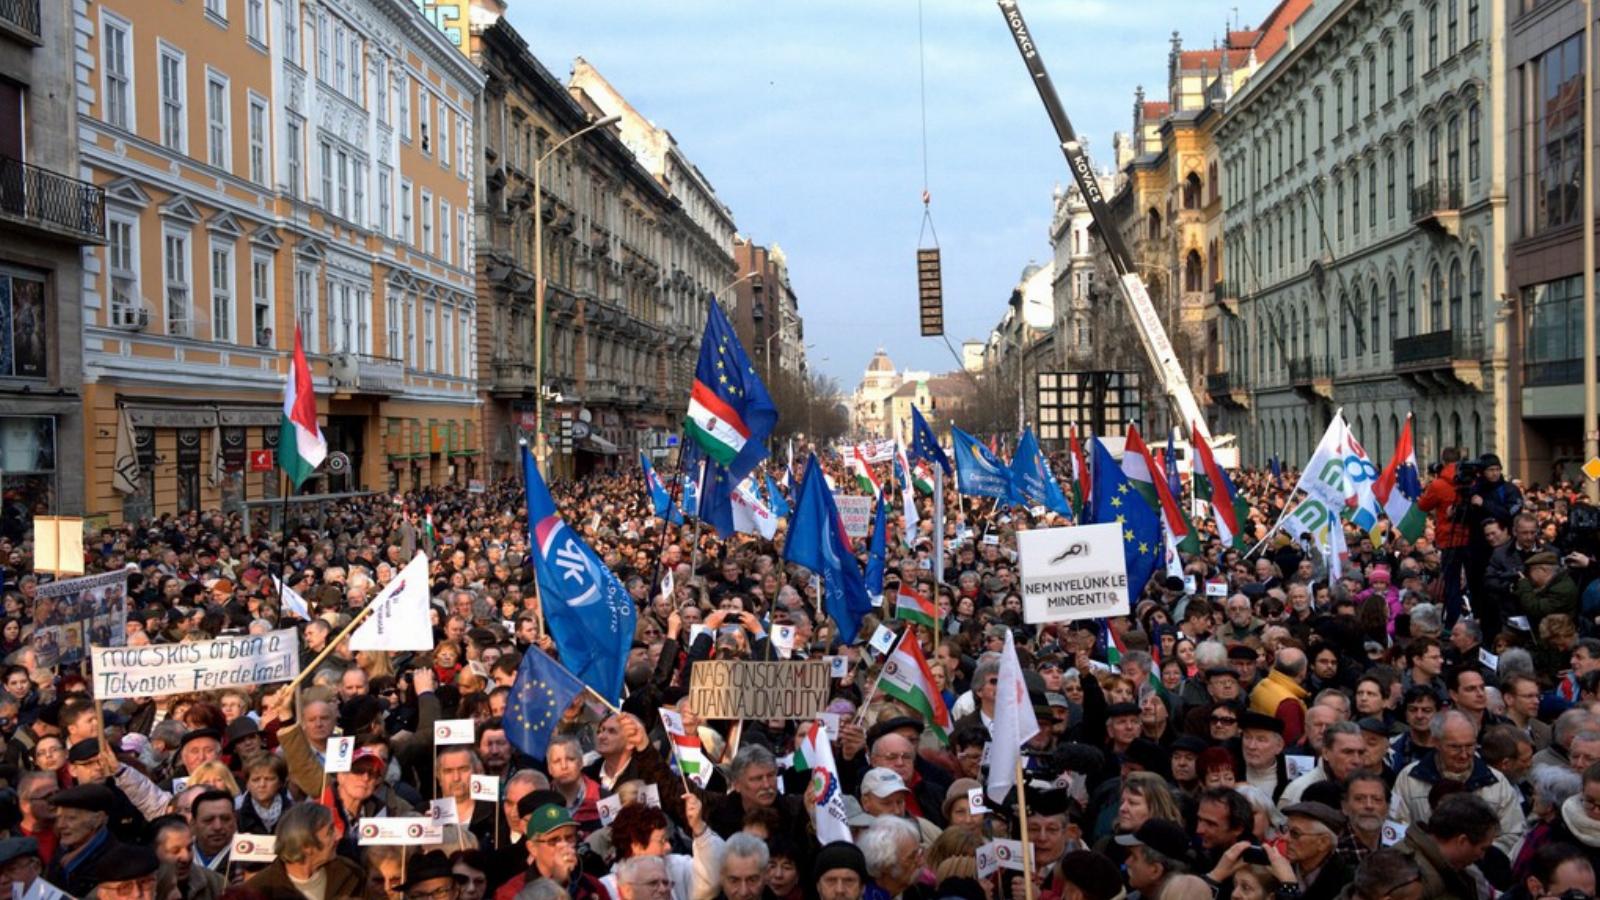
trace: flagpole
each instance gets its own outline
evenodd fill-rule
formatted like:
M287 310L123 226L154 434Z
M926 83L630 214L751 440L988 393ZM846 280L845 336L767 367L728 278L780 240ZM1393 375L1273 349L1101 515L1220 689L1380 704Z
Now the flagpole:
M673 495L672 489L668 489L669 507L663 519L663 529L662 538L658 545L650 590L655 591L660 584L662 559L672 531L671 515L675 509L681 510L681 498L683 486L682 477L684 461L685 433L680 427L677 459L673 477L673 487L678 491L678 497ZM647 482L646 489L650 487ZM700 521L696 516L696 522Z
M287 595L287 571L289 547L289 530L288 526L289 504L291 489L288 473L280 468L283 480L283 497L281 507L281 538L279 582L279 608L280 614L284 608Z
M1022 755L1019 751L1015 764L1015 779L1021 830L1022 856L1024 876L1024 900L1035 900L1035 891L1033 881L1033 869L1031 857L1031 848L1028 832L1028 819L1025 798L1026 783L1023 779Z
M357 613L349 624L336 638L329 640L324 648L287 686L291 689L296 689L303 680L320 666L333 652L340 642L345 639L377 608L377 604L370 604Z

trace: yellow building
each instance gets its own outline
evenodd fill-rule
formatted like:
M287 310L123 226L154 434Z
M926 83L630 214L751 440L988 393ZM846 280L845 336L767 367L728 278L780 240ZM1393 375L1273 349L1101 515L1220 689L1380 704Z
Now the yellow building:
M106 192L107 244L85 252L84 289L86 509L113 523L126 516L227 507L278 493L277 473L252 471L251 458L276 442L282 387L296 327L312 360L319 410L330 447L349 468L320 477L308 490L411 488L477 477L482 423L475 388L476 318L473 271L473 122L483 76L409 0L364 0L322 5L296 0L112 0L78 7L78 115L83 167ZM144 478L138 494L119 495L110 484L119 406L129 410Z

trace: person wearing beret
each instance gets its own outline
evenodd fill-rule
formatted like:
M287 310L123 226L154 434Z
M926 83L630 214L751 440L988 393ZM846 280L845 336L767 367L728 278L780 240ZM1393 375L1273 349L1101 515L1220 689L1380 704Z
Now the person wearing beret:
M1292 865L1301 889L1301 900L1334 900L1352 879L1353 873L1336 852L1338 839L1347 824L1343 813L1321 802L1310 801L1287 804L1282 810L1289 823L1284 855Z
M401 892L405 900L454 900L459 894L461 886L467 881L466 877L455 872L450 860L443 852L435 850L421 854L409 863L406 877L401 887Z
M102 881L93 871L102 860L123 856L130 848L113 835L107 826L112 812L118 806L114 789L102 783L87 783L57 792L51 801L57 812L56 827L59 838L58 852L45 874L45 880L76 897L82 897Z
M1565 569L1556 553L1548 550L1533 554L1526 560L1526 569L1514 588L1518 606L1528 621L1533 635L1539 634L1539 623L1547 615L1564 614L1577 619L1579 612L1579 596L1577 584Z
M26 894L33 881L42 875L44 868L38 842L30 837L11 837L0 841L0 896L11 896L14 886L21 894Z
M105 786L112 796L112 806L108 809L110 830L121 840L132 843L140 840L149 819L144 810L121 786L125 780L148 801L150 809L155 810L154 799L164 797L169 804L171 797L150 782L140 773L123 764L101 748L100 740L93 738L76 743L68 750L68 770L78 785L96 784ZM164 812L165 804L158 809Z
M90 875L96 881L95 897L155 897L160 863L155 852L148 847L133 845L102 859L95 864Z

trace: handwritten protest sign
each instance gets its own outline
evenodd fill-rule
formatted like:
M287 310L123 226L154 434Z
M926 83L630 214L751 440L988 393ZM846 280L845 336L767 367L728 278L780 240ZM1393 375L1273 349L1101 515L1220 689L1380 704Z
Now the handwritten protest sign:
M87 646L124 646L126 639L127 600L126 586L128 570L119 571L53 582L39 587L33 613L34 630L32 639L40 668L82 663Z
M1127 573L1120 527L1113 523L1031 530L1018 533L1018 541L1024 621L1033 624L1125 615L1129 612Z
M824 659L775 662L725 660L703 660L693 666L690 699L693 708L703 719L811 719L827 705L830 683L830 667Z
M835 493L834 497L841 522L848 537L854 539L868 537L870 524L873 514L873 498L864 496L844 495Z
M294 629L285 629L258 635L223 638L207 641L134 647L91 647L94 697L102 700L161 696L292 680L299 672L299 642Z

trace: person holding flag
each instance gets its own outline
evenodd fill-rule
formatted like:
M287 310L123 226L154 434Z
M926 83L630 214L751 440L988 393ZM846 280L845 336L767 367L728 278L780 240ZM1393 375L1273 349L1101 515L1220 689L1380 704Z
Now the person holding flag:
M840 636L852 641L861 630L861 620L874 608L862 572L853 554L830 489L827 484L819 461L814 454L808 460L790 521L783 559L803 566L821 579L822 593L820 604L823 610L838 626Z
M644 479L650 495L655 516L667 519L670 524L679 525L684 523L683 515L673 502L671 496L645 454L641 452L639 456Z

